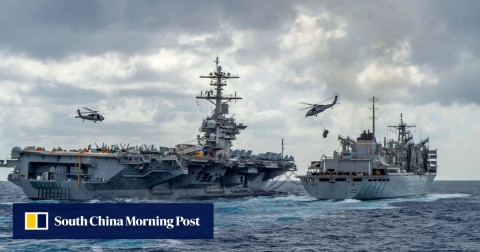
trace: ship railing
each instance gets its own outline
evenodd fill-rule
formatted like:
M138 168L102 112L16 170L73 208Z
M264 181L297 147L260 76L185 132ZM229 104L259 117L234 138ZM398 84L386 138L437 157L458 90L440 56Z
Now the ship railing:
M259 160L263 161L267 160L272 161L294 161L294 157L290 155L281 156L283 155L280 153L273 153L269 152L257 154L253 154L251 150L231 150L231 155L232 157L236 157L243 160Z
M125 174L121 176L125 177L129 177L140 178L146 177L152 174L157 173L167 174L174 175L173 177L170 177L170 179L175 177L178 176L183 175L180 173L176 173L163 169L152 169L154 170L149 170L149 171L143 174Z
M327 171L321 171L319 170L313 171L310 170L308 171L310 175L331 176L369 176L369 173L367 172L339 172L333 171L335 172Z
M123 164L135 164L148 163L151 161L150 157L141 155L130 155L128 156L121 156L120 163Z
M77 180L86 182L87 181L91 181L91 180L93 176L88 174L80 173L65 173L65 177L63 179L55 178L50 179L38 176L35 178L36 177L31 178L32 180L47 181L72 181Z
M87 181L85 181L85 183L92 184L103 184L108 183L106 179L102 177L97 177L93 178Z

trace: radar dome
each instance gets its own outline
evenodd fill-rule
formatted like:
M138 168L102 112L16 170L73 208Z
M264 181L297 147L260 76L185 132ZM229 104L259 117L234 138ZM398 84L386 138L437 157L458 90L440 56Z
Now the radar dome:
M207 123L207 128L211 128L211 129L216 127L216 121L214 120L208 120Z

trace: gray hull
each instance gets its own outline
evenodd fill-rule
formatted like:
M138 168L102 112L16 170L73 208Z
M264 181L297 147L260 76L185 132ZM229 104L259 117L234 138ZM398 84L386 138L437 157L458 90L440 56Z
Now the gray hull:
M299 176L306 191L312 196L320 200L329 199L352 199L365 200L389 198L403 197L427 194L432 183L436 175L434 174L423 175L405 174L394 174L396 175L378 176L341 176L337 175L327 176L318 176L314 175L306 176Z
M118 198L153 199L171 199L194 198L225 197L240 197L254 195L259 192L265 187L266 180L255 184L255 188L262 188L260 189L239 187L229 188L220 188L216 186L201 188L194 188L184 189L174 188L161 190L143 189L95 189L83 185L77 186L76 182L64 183L41 183L40 186L34 187L32 181L24 180L14 180L10 179L10 181L22 188L26 196L34 200L42 199L65 200L90 200L98 198Z
M264 189L267 181L284 173L295 169L293 163L280 160L265 160L252 156L248 158L244 158L242 162L233 159L228 162L221 162L206 158L149 154L125 154L62 152L32 151L24 150L17 154L19 158L15 160L9 160L5 166L14 167L16 172L9 174L8 180L22 188L25 194L32 199L85 200L100 198L174 199L185 198L220 197L238 197L257 194Z

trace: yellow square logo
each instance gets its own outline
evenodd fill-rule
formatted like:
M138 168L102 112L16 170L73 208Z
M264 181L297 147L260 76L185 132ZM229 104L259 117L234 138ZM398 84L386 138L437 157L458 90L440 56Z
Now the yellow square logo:
M25 230L48 230L48 212L25 212Z

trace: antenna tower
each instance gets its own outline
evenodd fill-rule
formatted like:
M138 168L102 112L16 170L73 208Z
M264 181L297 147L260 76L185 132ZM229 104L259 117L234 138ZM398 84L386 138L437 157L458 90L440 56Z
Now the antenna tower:
M374 97L368 99L372 102L372 107L370 109L372 110L373 116L369 118L373 119L372 120L373 128L373 135L375 138L375 120L379 117L375 117L375 112L378 108L375 107L375 101L376 103L379 99L373 96Z
M235 91L235 95L223 95L223 87L227 85L226 80L229 79L238 79L240 76L235 76L228 73L223 72L221 66L219 66L219 60L217 56L215 61L216 65L215 70L207 75L200 76L200 78L205 78L210 79L210 85L214 87L215 91L214 90L206 91L195 97L199 99L209 100L208 101L215 105L214 117L228 113L225 109L222 109L222 101L226 101L228 102L234 100L239 100L243 98L237 96Z

